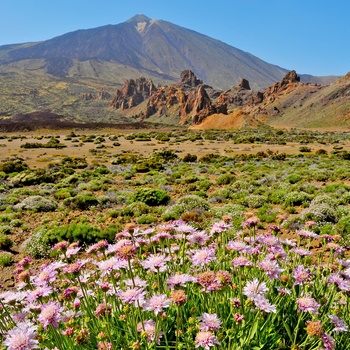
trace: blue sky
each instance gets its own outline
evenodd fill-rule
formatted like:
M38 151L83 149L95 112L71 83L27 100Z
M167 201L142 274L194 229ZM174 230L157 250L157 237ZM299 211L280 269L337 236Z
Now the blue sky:
M252 54L270 63L289 69L294 69L301 74L324 75L343 75L350 71L350 27L349 23L350 7L350 0L225 0L221 1L187 0L30 0L0 0L0 45L46 40L62 34L80 29L87 29L109 24L117 24L125 21L137 14L143 14L153 19L162 19L209 36Z

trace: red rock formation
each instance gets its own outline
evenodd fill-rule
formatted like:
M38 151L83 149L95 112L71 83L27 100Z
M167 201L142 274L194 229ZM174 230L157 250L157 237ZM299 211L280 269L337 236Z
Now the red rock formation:
M126 80L121 90L117 89L110 105L112 107L116 109L120 109L125 110L136 106L141 103L145 100L149 98L153 92L157 90L152 80L141 77L141 78Z

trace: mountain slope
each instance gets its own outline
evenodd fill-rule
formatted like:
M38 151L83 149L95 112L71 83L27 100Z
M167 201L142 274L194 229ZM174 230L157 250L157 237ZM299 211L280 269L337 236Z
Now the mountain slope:
M0 55L0 64L6 64L31 59L46 59L46 72L60 77L71 76L70 72L77 62L90 61L114 62L162 76L168 79L176 79L184 69L190 69L208 84L216 88L225 89L235 84L243 77L249 80L254 89L265 87L282 78L287 70L265 62L254 56L222 42L196 32L162 20L152 20L145 16L139 15L123 23L68 33L52 39L25 47L15 47L7 50L5 54Z

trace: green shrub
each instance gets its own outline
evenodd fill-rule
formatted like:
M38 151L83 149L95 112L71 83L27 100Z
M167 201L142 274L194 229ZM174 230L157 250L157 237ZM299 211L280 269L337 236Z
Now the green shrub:
M166 210L163 215L163 219L166 220L179 219L183 213L188 212L194 210L201 212L205 212L210 210L210 206L208 202L203 198L196 195L187 195L182 197L173 205Z
M53 200L51 198L47 198L37 195L33 195L35 196L30 196L26 198L20 203L15 205L14 208L16 210L31 210L35 212L46 212L55 211L57 208L57 203Z
M1 163L0 164L0 172L4 172L6 174L14 173L16 172L20 172L29 168L28 167L22 160L18 159L15 160Z
M131 197L129 201L130 202L142 202L150 206L166 205L169 200L170 200L170 196L166 191L158 189L149 188L145 187L147 188L142 188L135 191Z
M13 261L13 254L6 252L2 253L0 253L0 266L2 266L3 267L12 265Z
M0 226L0 234L4 234L6 235L11 234L11 228L7 225L2 225L4 226Z
M54 193L54 197L59 200L60 200L72 197L73 195L73 189L68 187L69 188L62 188L57 191Z
M286 194L284 197L284 201L285 205L290 206L301 206L301 205L310 201L310 199L309 195L303 192L299 192L294 191L287 193Z
M137 224L149 224L156 223L158 220L155 216L151 215L142 215L144 216L140 216L137 220Z
M287 177L287 181L291 184L294 184L300 181L303 178L300 175L296 174L292 174Z
M300 152L302 152L306 153L311 152L311 148L306 146L301 146L299 149Z
M98 206L99 202L97 198L91 195L84 194L80 194L72 198L68 198L64 200L64 205L69 207L73 209L86 210L93 206Z
M219 185L228 185L233 183L236 179L236 177L234 175L230 174L222 174L216 179L216 183Z
M192 162L196 162L197 160L197 155L191 154L189 154L189 153L185 155L183 159L183 162L192 163Z
M146 203L139 201L132 203L122 209L121 214L122 215L124 216L135 217L141 216L143 214L147 214L150 210L150 208Z
M0 234L0 250L9 250L13 246L13 242L11 238L7 237L5 234L1 233Z
M79 242L86 245L97 242L103 239L106 239L110 242L112 242L115 236L116 232L114 228L111 228L106 230L102 230L91 225L86 223L72 223L67 225L59 226L52 228L47 231L47 239L49 244L53 244L63 240L71 242Z
M43 228L38 228L23 244L23 252L28 255L35 258L44 258L50 256L51 248L48 237L47 232L47 230Z

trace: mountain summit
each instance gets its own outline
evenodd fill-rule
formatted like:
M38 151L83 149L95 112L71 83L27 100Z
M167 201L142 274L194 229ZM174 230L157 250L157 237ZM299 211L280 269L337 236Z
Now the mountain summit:
M122 65L126 68L139 71L136 76L145 75L156 80L163 79L175 82L183 70L190 69L205 82L215 88L226 89L236 84L243 78L249 80L253 89L263 88L281 79L286 74L287 70L268 63L250 54L222 42L199 33L162 20L153 20L144 15L139 14L120 24L103 26L91 29L79 30L62 35L46 41L24 45L19 45L0 47L0 65L8 64L25 60L44 60L44 67L47 73L63 78L86 74L80 66L85 62L89 62L93 65L98 64L99 68L90 73L96 78L106 76L120 83L120 73L110 69L111 64ZM130 76L123 76L123 79L130 78ZM109 73L105 72L108 66Z

